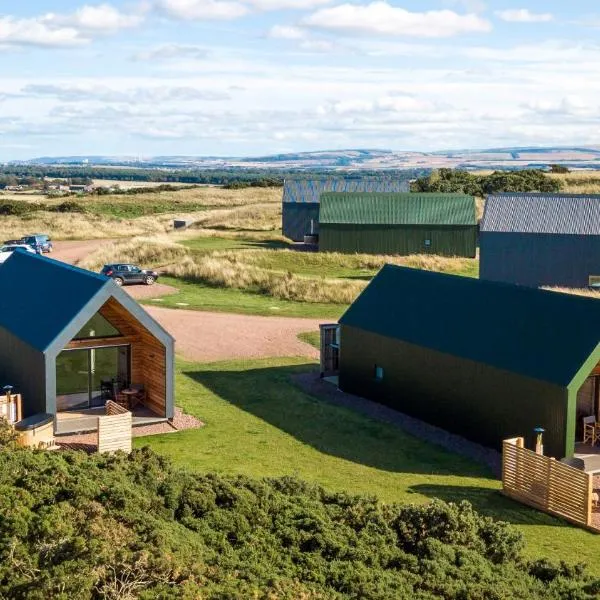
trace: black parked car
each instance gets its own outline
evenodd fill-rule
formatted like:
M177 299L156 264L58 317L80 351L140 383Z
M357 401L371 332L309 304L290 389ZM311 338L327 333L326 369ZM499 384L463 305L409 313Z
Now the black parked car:
M120 286L126 284L140 284L153 285L158 278L158 273L151 270L144 270L132 264L127 264L121 263L119 264L113 264L105 265L101 271L101 274L112 278L116 284Z

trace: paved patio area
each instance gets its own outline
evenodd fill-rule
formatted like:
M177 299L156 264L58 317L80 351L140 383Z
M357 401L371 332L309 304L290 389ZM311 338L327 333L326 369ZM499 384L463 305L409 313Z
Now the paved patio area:
M165 420L151 424L132 427L132 437L140 437L173 433L183 430L203 427L204 423L195 417L184 413L179 408L175 408L175 415L171 423ZM95 431L86 433L67 435L59 435L56 439L56 444L60 449L71 450L82 450L91 453L97 452L97 435Z

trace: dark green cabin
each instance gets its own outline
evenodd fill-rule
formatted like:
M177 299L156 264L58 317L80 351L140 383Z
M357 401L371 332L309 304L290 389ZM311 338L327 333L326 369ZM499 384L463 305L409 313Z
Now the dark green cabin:
M444 256L475 257L477 245L477 228L475 199L471 196L455 194L399 193L330 193L321 194L319 221L320 225L319 246L320 251L333 252L401 255L422 254L431 254Z
M503 439L524 436L531 441L535 426L544 427L546 453L557 458L573 455L583 416L599 415L598 364L600 360L600 300L517 286L386 265L341 318L339 387L344 391L371 399L487 446L500 449Z

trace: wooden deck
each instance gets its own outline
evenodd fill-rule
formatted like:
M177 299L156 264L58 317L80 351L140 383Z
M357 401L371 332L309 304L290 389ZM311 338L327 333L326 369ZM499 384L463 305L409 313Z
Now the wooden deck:
M580 443L575 444L575 452L574 456L584 461L585 466L584 471L591 474L600 474L600 446L593 446Z
M105 415L104 407L73 411L61 412L57 413L55 421L55 436L68 435L85 432L96 431L98 424L98 417ZM166 422L167 419L158 415L148 408L142 405L139 405L130 411L133 413L132 427L151 425L158 423Z

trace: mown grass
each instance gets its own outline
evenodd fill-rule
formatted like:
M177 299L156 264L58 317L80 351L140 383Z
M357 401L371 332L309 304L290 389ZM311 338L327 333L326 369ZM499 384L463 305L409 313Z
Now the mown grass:
M177 368L177 404L204 422L205 428L165 435L135 439L135 446L149 445L155 450L170 457L178 464L192 470L266 477L292 475L321 484L330 489L375 495L387 502L421 503L436 497L455 502L468 499L481 513L515 524L525 535L529 556L547 556L555 560L586 561L593 573L600 574L600 538L505 498L499 493L500 483L482 466L406 434L394 426L377 422L352 411L334 406L305 394L291 382L290 375L316 367L300 359L268 359L259 361L242 361L201 364L179 361Z
M302 341L314 347L319 350L321 346L320 335L320 331L309 331L300 333L297 337Z
M269 316L279 316L316 318L326 320L337 320L347 308L347 304L305 303L272 298L266 295L238 289L214 287L197 283L192 283L169 277L161 277L160 282L178 288L178 293L151 300L142 301L143 303L171 308Z

